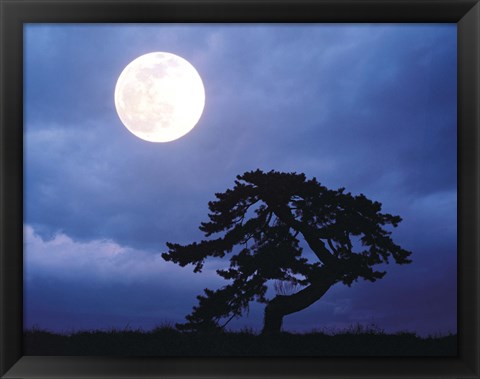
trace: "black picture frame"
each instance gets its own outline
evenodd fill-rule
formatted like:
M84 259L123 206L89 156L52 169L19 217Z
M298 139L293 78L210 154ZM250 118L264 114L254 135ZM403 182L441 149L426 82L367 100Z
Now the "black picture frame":
M165 1L49 0L0 0L1 30L1 59L0 152L1 156L0 191L0 374L2 378L155 378L185 378L189 377L216 378L309 378L343 377L480 378L479 357L479 271L479 222L480 146L479 141L480 109L480 0L318 0L314 1L274 0L171 0ZM457 23L458 31L458 313L458 355L454 357L371 357L324 357L191 358L153 357L62 357L22 356L23 312L23 101L23 24L37 22L75 23L92 22L332 22L442 22Z

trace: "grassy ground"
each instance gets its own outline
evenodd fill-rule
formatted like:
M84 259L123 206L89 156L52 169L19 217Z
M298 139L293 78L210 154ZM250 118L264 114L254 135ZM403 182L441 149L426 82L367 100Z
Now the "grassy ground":
M24 333L24 355L113 355L146 356L313 356L455 356L457 352L457 335L451 335L422 338L412 333L387 334L376 329L352 328L332 334L324 332L313 332L305 334L296 334L283 332L277 335L269 336L258 335L248 331L239 332L193 333L180 332L171 327L161 327L149 332L139 330L86 331L69 334L58 334L38 329L28 330Z

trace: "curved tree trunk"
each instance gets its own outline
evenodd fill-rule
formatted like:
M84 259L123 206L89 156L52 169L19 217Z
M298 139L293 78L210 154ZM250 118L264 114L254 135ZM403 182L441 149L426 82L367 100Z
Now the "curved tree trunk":
M297 293L289 296L279 295L272 299L265 308L264 317L264 326L261 334L270 334L280 332L284 316L297 312L306 308L321 298L336 281L324 279L326 280L316 282L303 289Z

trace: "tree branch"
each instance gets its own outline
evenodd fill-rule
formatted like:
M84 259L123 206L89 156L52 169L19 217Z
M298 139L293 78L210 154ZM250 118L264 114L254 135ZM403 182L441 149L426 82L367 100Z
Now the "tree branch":
M232 320L233 320L233 318L237 315L233 314L222 326L219 327L223 329L224 328L225 328L228 323Z
M321 262L327 265L333 266L337 266L339 262L337 258L331 254L317 234L317 230L295 219L288 207L284 205L275 205L269 204L267 199L263 199L277 216L283 222L295 230L299 231L302 234L310 248Z
M335 255L338 256L338 252L333 245L331 239L327 239L327 240L329 246L332 250Z

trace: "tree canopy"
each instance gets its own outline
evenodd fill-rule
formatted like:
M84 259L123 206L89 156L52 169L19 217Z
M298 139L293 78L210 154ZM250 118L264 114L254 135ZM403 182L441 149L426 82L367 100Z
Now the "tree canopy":
M216 195L216 200L209 202L209 221L201 223L200 229L208 239L186 245L167 243L169 251L162 254L163 259L185 266L192 263L195 272L201 272L205 261L208 257L220 259L229 256L229 266L216 272L230 283L217 290L205 289L204 295L198 296L199 303L187 317L188 323L177 326L186 329L194 329L223 326L235 317L241 316L253 300L267 304L265 311L264 332L280 330L283 316L304 309L319 299L333 284L341 282L349 286L359 278L373 282L384 277L386 272L377 270L374 266L393 260L396 264L408 264L411 253L393 242L389 226L396 227L401 221L401 217L381 212L381 203L370 200L362 194L354 196L343 189L330 190L320 184L315 178L307 180L304 174L256 170L237 176L234 187ZM273 280L291 283L301 289L292 295L278 295L271 299L267 297L268 282Z

